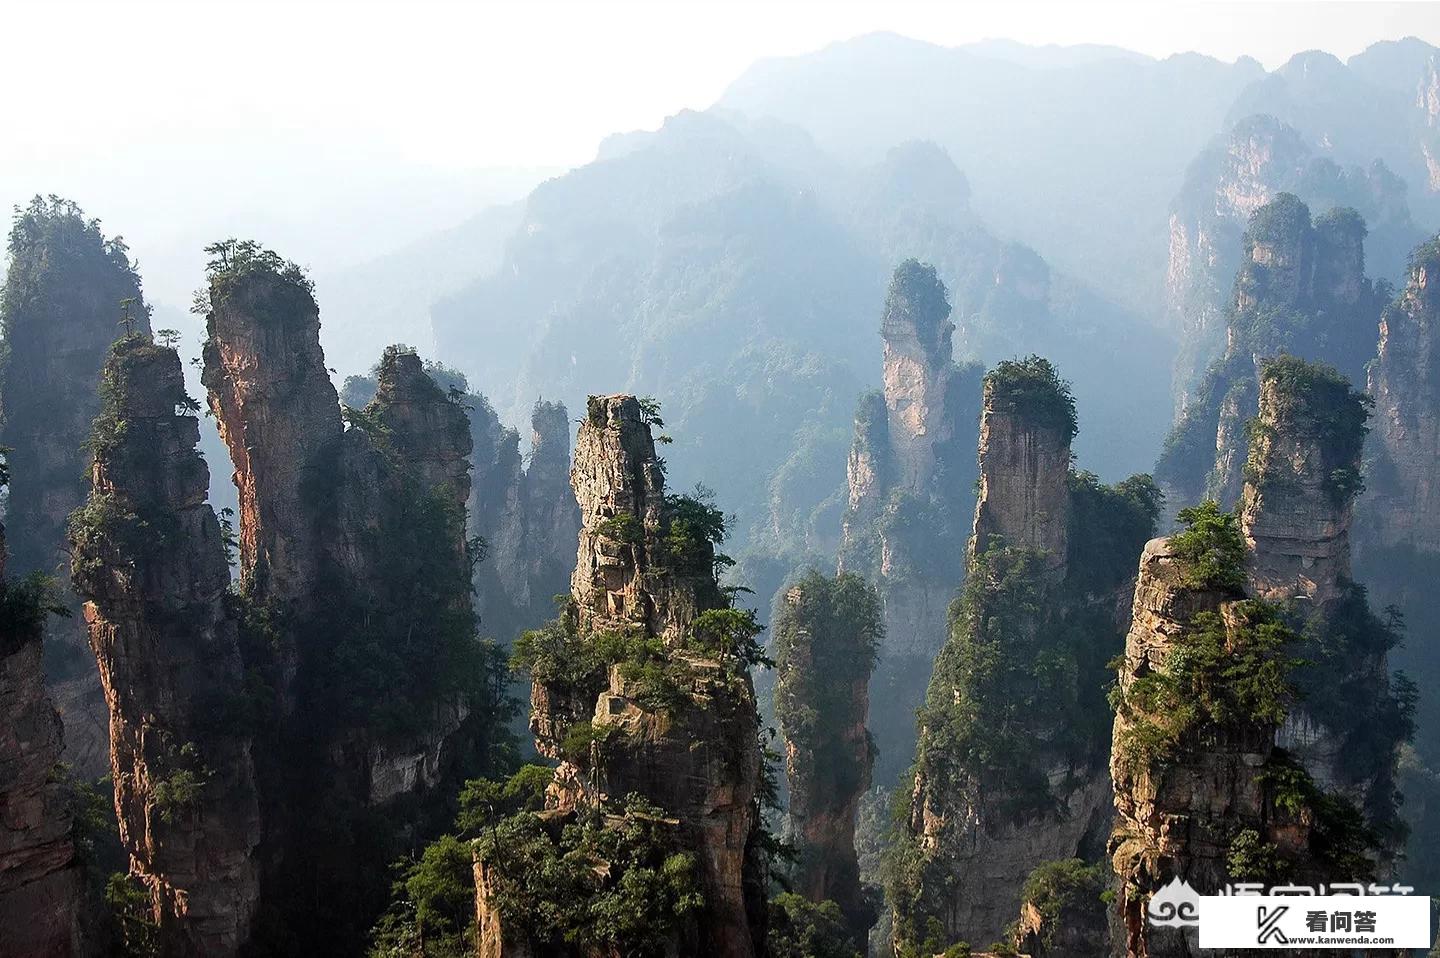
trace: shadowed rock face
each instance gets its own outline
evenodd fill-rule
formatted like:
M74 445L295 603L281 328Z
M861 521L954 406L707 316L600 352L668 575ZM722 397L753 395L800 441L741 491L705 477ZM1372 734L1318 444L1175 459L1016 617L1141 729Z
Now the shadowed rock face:
M1073 730L1092 726L1096 737L1106 707L1096 688L1074 696L1054 689L1045 701L1016 709L1015 702L1042 684L1043 662L1056 655L1069 656L1069 674L1092 675L1119 645L1122 628L1114 612L1118 592L1130 589L1123 570L1084 587L1067 582L1108 561L1092 554L1089 529L1074 543L1071 525L1078 521L1070 477L1070 442L1075 426L1073 401L1048 362L1033 358L1000 366L986 378L980 453L980 486L965 589L952 614L949 639L937 658L921 725L905 840L917 858L916 877L889 887L897 945L914 935L923 938L930 919L939 922L946 941L988 942L1002 938L1020 910L1022 888L1032 872L1047 861L1096 857L1108 826L1111 801L1107 771L1093 758L1104 745L1066 738Z
M43 611L31 602L22 609L11 592L19 585L5 579L6 557L4 529L0 526L0 592L5 594L7 609L15 610L0 623L0 928L5 928L4 954L18 958L46 958L86 954L81 928L83 878L72 840L73 814L68 797L52 773L62 750L61 722L45 690L42 662Z
M85 616L110 712L110 754L121 840L131 858L133 872L150 888L156 918L171 952L198 955L234 955L247 939L259 896L261 815L250 736L243 731L238 709L245 679L236 628L223 597L231 581L219 524L206 501L209 473L197 450L198 419L187 413L181 364L176 353L136 335L116 345L102 375L106 403L96 424L91 498L74 523L74 583L87 598Z
M574 496L569 484L571 426L564 404L538 401L532 411L531 451L526 464L520 452L518 432L502 425L490 404L480 396L467 397L474 447L475 472L469 509L473 532L486 539L486 559L476 566L476 601L484 632L507 644L524 630L537 627L554 614L554 597L568 591L574 547L580 524Z
M105 405L93 428L92 497L72 519L75 581L87 597L86 616L110 711L110 750L121 833L136 875L148 886L166 953L226 955L252 948L353 954L383 900L384 883L374 879L394 853L396 837L420 825L431 790L455 778L458 759L476 744L465 677L477 667L464 510L470 491L470 431L464 408L436 385L416 356L399 347L387 350L378 367L375 397L345 430L318 344L318 316L308 284L295 266L247 244L234 244L226 268L212 269L205 383L234 460L240 497L239 584L232 595L222 528L205 500L209 472L195 448L199 433L175 352L137 334L118 343L105 369ZM319 903L299 890L324 886Z
M1370 369L1369 392L1374 400L1373 447L1375 460L1367 478L1368 493L1362 503L1366 544L1381 549L1406 549L1429 555L1440 553L1440 478L1434 465L1440 460L1440 329L1440 248L1432 243L1417 249L1407 283L1398 298L1382 313L1378 357Z
M910 260L897 267L889 289L881 325L883 392L862 397L847 466L848 496L838 569L860 574L876 585L884 607L885 641L872 683L873 728L880 754L879 779L890 781L901 771L914 743L913 711L922 701L930 665L943 640L946 611L963 576L964 544L973 510L976 471L973 444L980 403L980 369L954 363L953 330L947 293L932 267Z
M11 236L9 269L0 310L8 356L0 373L0 444L12 448L7 459L16 467L7 507L12 572L21 575L38 569L58 578L64 604L77 614L47 624L46 669L51 696L64 721L64 760L87 781L102 776L108 768L106 706L88 649L78 598L70 590L68 557L64 552L66 519L86 497L84 446L101 401L96 388L109 345L125 332L121 319L138 332L149 332L149 311L123 241L105 238L98 225L67 201L37 199L18 216Z
M1243 588L1197 585L1194 561L1176 546L1179 538L1153 540L1142 557L1124 663L1121 668L1111 764L1118 817L1110 845L1112 865L1121 882L1118 906L1129 955L1196 955L1194 933L1150 927L1145 902L1176 877L1206 895L1228 882L1257 880L1245 871L1263 867L1244 848L1257 848L1283 862L1294 881L1355 881L1354 873L1384 871L1393 852L1397 750L1410 733L1409 711L1389 672L1388 653L1395 635L1368 610L1364 590L1350 579L1350 529L1367 414L1365 399L1334 369L1284 357L1263 363L1259 387L1259 418L1252 428L1238 528L1243 544ZM1199 711L1201 718L1156 753L1152 731L1174 716L1132 691L1178 664L1199 662L1190 641L1208 627L1201 613L1218 617L1220 653L1236 660L1261 638L1260 628L1290 627L1284 646L1269 655L1269 666L1250 659L1229 666L1257 685L1276 682L1285 689L1279 714ZM1237 678L1217 673L1202 683L1207 695L1226 694ZM1271 667L1279 669L1274 679L1259 678Z
M1176 413L1180 414L1197 399L1208 365L1225 353L1229 282L1245 259L1243 234L1252 215L1283 192L1293 193L1319 213L1335 207L1355 207L1369 224L1371 256L1380 275L1394 279L1418 233L1407 207L1405 183L1378 160L1368 168L1342 167L1315 152L1295 129L1270 116L1260 115L1243 118L1201 154L1191 167L1170 214L1169 262L1166 279L1166 306L1171 325L1182 333L1175 373ZM1349 271L1335 293L1360 275Z
M702 945L706 955L751 956L763 947L763 874L757 851L760 768L755 701L747 671L697 650L690 631L700 614L730 605L715 580L712 542L691 542L692 551L681 555L667 538L677 508L666 499L663 467L656 455L647 413L633 396L591 397L578 436L571 480L582 521L567 620L581 641L593 641L598 633L618 633L661 640L665 661L685 667L674 693L681 699L664 707L646 707L643 683L627 678L621 666L608 667L589 688L553 687L537 679L533 687L531 726L540 753L560 760L546 800L551 814L566 815L638 793L674 818L676 848L694 854L706 904L677 934L679 952ZM490 896L492 865L476 860L477 916L482 956L528 955L532 945L513 929L502 931L501 917ZM602 760L561 748L567 731L586 721L604 741Z
M855 842L856 821L860 800L870 786L874 748L867 730L868 686L880 625L878 599L872 589L851 573L830 580L816 573L803 577L785 593L783 606L774 624L777 678L774 704L784 741L788 796L788 832L800 855L792 876L795 890L813 902L832 901L839 905L855 940L864 941L876 917L861 888Z
M1291 194L1281 193L1256 209L1243 238L1243 250L1225 318L1225 342L1216 359L1201 375L1156 465L1155 476L1165 490L1171 512L1213 497L1226 509L1237 503L1242 487L1247 440L1244 425L1258 413L1260 364L1264 358L1285 354L1333 365L1353 382L1364 381L1366 360L1373 354L1376 324L1382 305L1373 284L1365 276L1366 223L1351 210L1338 210L1312 219L1308 207Z

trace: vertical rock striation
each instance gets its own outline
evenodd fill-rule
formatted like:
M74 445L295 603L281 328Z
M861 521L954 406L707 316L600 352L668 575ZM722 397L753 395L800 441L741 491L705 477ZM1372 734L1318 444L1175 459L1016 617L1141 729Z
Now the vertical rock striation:
M785 742L785 763L788 785L788 831L800 855L792 880L796 891L815 903L830 900L839 905L855 941L864 942L876 917L861 888L855 840L858 803L870 784L874 748L867 729L869 675L884 631L879 601L873 589L852 573L843 573L831 580L811 571L784 592L784 604L774 624L777 676L774 707Z
M1033 371L1017 366L1013 375L993 375L986 377L979 445L979 492L968 550L971 560L996 546L1038 551L1053 582L1065 578L1069 513L1067 482L1071 458L1070 442L1076 430L1073 406L1045 380L1050 369L1036 365Z
M328 376L319 342L319 309L304 278L229 251L211 273L202 383L234 466L233 480L239 493L239 575L252 591L291 615L303 618L314 614L315 584L323 558L322 527L333 520L334 501L322 492L334 484L342 425L336 391ZM287 635L278 649L279 691L284 708L292 708L299 650Z
M18 213L10 234L8 275L0 299L0 319L5 345L0 361L0 445L11 447L8 457L16 472L6 509L13 570L22 574L37 570L58 578L64 604L77 614L81 603L70 590L68 560L64 553L66 518L86 499L84 446L101 403L96 388L109 345L124 332L122 322L140 333L149 331L149 310L143 300L140 281L122 239L105 237L97 220L87 219L74 203L53 197L36 199ZM50 621L45 655L47 680L65 726L65 760L86 780L104 775L107 766L106 704L88 650L82 619L77 615Z
M1174 539L1156 539L1145 547L1134 597L1133 620L1119 677L1120 706L1115 721L1111 763L1117 815L1110 848L1112 866L1120 882L1117 904L1123 932L1115 953L1147 958L1198 954L1193 930L1150 927L1145 910L1150 896L1176 877L1203 894L1215 894L1229 880L1264 881L1267 874L1233 874L1232 855L1250 846L1263 855L1266 849L1293 859L1309 847L1303 816L1287 812L1265 786L1261 772L1274 760L1278 715L1244 716L1229 722L1171 732L1163 710L1146 711L1139 684L1167 674L1167 668L1203 625L1211 641L1231 652L1260 646L1254 629L1249 627L1243 594L1231 585L1196 579L1188 550L1177 549ZM1270 655L1256 653L1252 665L1270 661Z
M533 680L531 725L539 752L560 761L549 791L547 821L590 821L595 811L607 814L600 828L628 829L636 799L655 808L666 851L677 863L692 862L701 903L658 933L678 952L748 957L764 947L763 862L758 853L760 761L756 708L746 662L757 630L752 615L733 609L715 580L715 544L723 535L723 516L703 501L665 494L663 464L655 454L650 411L632 396L591 397L579 433L571 478L582 521L569 607L548 629L529 635L523 648ZM534 911L506 911L502 902L516 900L496 889L539 878L513 875L504 867L509 845L477 849L477 907L482 955L527 954L560 933ZM572 929L561 954L602 955L605 930L588 925ZM618 879L621 862L603 872Z
M509 646L521 632L539 626L554 614L554 597L568 591L579 519L570 482L570 423L563 403L538 400L532 410L530 453L521 455L519 431L503 424L488 398L470 390L466 377L458 371L428 360L422 365L429 376L463 403L470 424L472 473L467 512L467 535L483 540L482 557L474 566L474 607L486 634ZM360 411L376 396L378 366L367 376L348 376L341 395L343 404Z
M581 522L569 482L570 456L570 425L564 404L537 400L531 416L531 447L527 464L522 460L517 430L503 426L487 400L473 395L469 399L476 468L470 508L474 533L486 539L486 560L476 567L477 610L487 631L508 645L523 630L537 627L554 614L554 597L568 591L573 549Z
M1166 442L1155 472L1173 511L1211 497L1227 508L1239 500L1246 457L1245 424L1257 414L1260 360L1282 353L1334 365L1353 382L1363 381L1366 361L1373 353L1381 295L1365 276L1365 223L1353 209L1339 209L1312 220L1309 209L1292 194L1281 193L1254 211L1244 236L1244 251L1227 314L1224 353L1210 365Z
M1440 329L1436 329L1440 308L1440 242L1423 244L1413 253L1408 280L1400 294L1381 315L1378 355L1369 372L1369 392L1375 401L1374 461L1367 484L1369 493L1362 505L1366 544L1378 551L1407 551L1432 556L1440 553L1440 485L1435 466L1440 460Z
M42 659L42 635L52 599L37 581L7 579L5 534L0 526L0 927L5 930L0 949L8 958L66 958L87 953L81 925L83 879L72 836L74 815L62 786L53 773L62 751L62 723L46 692Z
M245 701L245 675L235 622L224 601L230 575L219 523L206 501L210 474L197 450L199 431L177 353L136 333L116 343L102 375L104 405L93 432L92 494L71 522L74 582L86 599L85 617L110 712L111 764L120 834L136 875L149 887L160 930L173 954L234 955L247 939L259 895L261 815Z
M1349 531L1354 498L1358 493L1367 401L1335 369L1285 357L1264 361L1239 516L1220 513L1213 503L1184 515L1188 530L1146 546L1118 690L1111 765L1118 818L1111 842L1112 865L1121 881L1119 905L1129 955L1191 955L1197 951L1192 932L1151 927L1146 920L1146 901L1176 877L1207 895L1229 882L1327 882L1364 880L1386 869L1397 836L1394 780L1399 748L1412 732L1413 692L1405 680L1389 673L1388 654L1397 641L1393 628L1371 614L1363 589L1350 580Z
M1253 429L1240 519L1249 557L1249 594L1281 605L1306 639L1304 657L1309 664L1296 675L1302 697L1281 729L1279 744L1295 756L1322 787L1352 801L1381 833L1391 838L1397 814L1394 790L1396 751L1411 731L1409 682L1390 675L1389 654L1398 641L1395 630L1372 614L1364 588L1351 579L1350 533L1355 502L1362 489L1361 460L1370 402L1333 369L1283 357L1263 363L1260 391L1260 415Z
M857 414L854 439L847 466L848 494L839 564L840 571L854 571L877 585L884 608L885 641L872 683L873 729L880 751L879 778L889 781L900 772L914 742L913 712L920 702L931 662L943 639L946 611L964 574L964 544L973 512L975 471L973 442L980 403L979 367L958 367L953 360L953 325L946 291L932 267L909 260L897 267L889 289L881 326L884 392L863 397Z
M233 458L240 497L239 582L231 590L225 533L205 501L208 472L195 447L199 435L175 353L136 333L118 344L106 369L104 407L93 428L92 497L72 518L73 576L88 599L87 618L111 713L110 751L121 831L135 873L148 887L166 953L223 954L245 951L355 954L386 897L385 864L424 832L437 786L456 782L462 761L475 771L488 771L488 737L506 712L496 698L494 654L476 637L465 514L470 492L471 431L462 405L438 386L412 351L392 346L379 362L373 399L343 414L325 371L312 286L298 268L252 243L229 241L212 247L204 383Z
M1119 593L1127 591L1130 559L1153 530L1159 495L1147 476L1105 488L1091 474L1071 472L1069 446L1077 425L1069 389L1046 360L1034 358L1002 364L986 378L980 461L981 481L964 592L952 612L950 636L938 658L922 712L908 819L896 835L887 893L894 917L893 942L897 948L999 940L1020 910L1024 885L1038 867L1059 860L1099 858L1109 818L1109 778L1100 759L1109 714L1102 693L1105 662L1118 650L1123 626L1115 616Z
M1251 555L1251 593L1272 601L1303 600L1317 610L1335 601L1350 583L1350 533L1355 497L1362 488L1360 468L1368 401L1356 395L1344 379L1287 356L1264 362L1259 398L1259 415L1251 433L1245 489L1240 512L1243 532Z
M1269 115L1244 117L1206 149L1191 166L1170 213L1169 262L1166 279L1166 305L1170 323L1182 336L1174 381L1177 417L1201 397L1202 384L1210 364L1226 354L1227 284L1245 259L1243 234L1252 214L1284 193L1293 193L1317 211L1346 206L1358 210L1370 226L1372 258L1382 276L1397 277L1407 251L1418 233L1410 217L1404 182L1378 160L1367 169L1356 166L1342 167L1316 152L1295 129Z

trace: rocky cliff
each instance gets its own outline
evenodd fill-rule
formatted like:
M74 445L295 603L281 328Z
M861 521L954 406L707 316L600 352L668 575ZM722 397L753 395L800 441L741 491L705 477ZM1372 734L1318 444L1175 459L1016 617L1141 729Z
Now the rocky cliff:
M1167 441L1155 471L1172 511L1212 497L1228 508L1238 500L1246 454L1245 425L1257 412L1260 359L1282 353L1333 365L1354 382L1363 382L1366 361L1372 355L1382 295L1365 276L1366 224L1353 209L1340 209L1311 220L1309 208L1292 194L1280 193L1251 214L1228 310L1223 353L1209 366Z
M1369 374L1369 391L1376 405L1368 496L1362 503L1366 544L1378 550L1407 550L1432 555L1440 552L1440 483L1436 479L1435 463L1440 460L1440 338L1436 324L1440 311L1440 243L1426 243L1413 252L1408 281L1395 301L1381 315L1378 354Z
M1069 444L1077 425L1068 387L1043 358L1000 364L986 379L980 462L981 482L964 592L952 612L949 638L936 661L920 729L908 818L895 836L887 883L895 946L998 941L1020 910L1023 887L1036 868L1056 860L1098 858L1109 820L1109 781L1101 759L1108 714L1102 691L1105 661L1120 648L1123 625L1116 619L1117 594L1128 589L1128 565L1155 524L1159 495L1146 476L1109 488L1070 468Z
M1322 787L1352 800L1382 834L1392 835L1397 813L1394 789L1397 749L1411 732L1412 691L1407 681L1390 675L1389 653L1399 641L1395 630L1371 612L1365 589L1352 580L1350 534L1355 502L1362 489L1361 460L1370 402L1333 369L1281 356L1262 365L1259 415L1252 434L1240 520L1248 552L1248 591L1251 596L1279 603L1304 638L1307 667L1297 673L1296 683L1303 695L1281 729L1279 744L1296 757Z
M1403 678L1389 674L1388 653L1397 640L1393 627L1371 614L1363 589L1350 579L1349 530L1354 498L1358 492L1367 403L1336 370L1285 357L1263 363L1241 507L1233 517L1213 505L1180 514L1187 531L1147 544L1134 597L1132 624L1119 682L1111 764L1118 818L1111 843L1112 863L1121 880L1119 907L1130 955L1190 955L1196 943L1179 930L1151 928L1145 916L1146 901L1170 880L1181 878L1203 894L1239 881L1346 881L1383 872L1396 844L1395 768L1400 747L1412 731L1413 690Z
M111 765L121 840L130 856L132 871L150 890L155 920L171 954L234 955L247 940L258 900L262 825L237 626L225 597L230 578L221 526L206 500L210 475L198 451L197 405L186 394L178 354L134 333L115 344L102 374L103 407L92 435L92 494L71 521L74 582L86 599L85 617L110 713Z
M66 518L86 499L84 446L101 401L96 388L108 346L127 330L149 331L149 310L143 300L140 283L122 239L103 235L98 220L88 219L74 203L53 197L36 199L17 213L9 243L10 263L0 307L5 346L0 363L0 444L11 448L7 458L16 469L7 507L12 570L21 574L36 570L57 577L65 606L78 614L81 601L72 594L64 546ZM45 655L47 680L65 726L65 761L87 780L102 776L107 768L106 707L79 614L50 621Z
M467 506L468 535L483 540L482 557L474 567L474 606L485 634L508 646L522 631L539 626L554 614L554 597L568 591L579 518L569 483L571 425L564 404L540 400L532 407L530 452L522 455L518 430L504 425L487 397L469 390L467 378L457 370L426 361L423 368L438 385L459 394L469 420L472 450L471 492ZM341 397L343 404L361 410L376 396L376 367L369 376L348 376Z
M724 537L723 515L703 500L666 494L664 469L651 436L654 409L629 396L592 397L580 429L571 479L583 520L569 606L555 623L526 637L517 654L533 678L531 728L540 753L559 760L543 820L525 816L505 828L538 828L555 821L591 822L584 841L610 842L601 832L630 832L638 808L649 808L653 826L641 847L645 854L674 859L674 882L693 882L698 897L651 930L665 952L752 955L763 947L763 864L758 847L760 769L755 702L747 667L758 653L754 616L732 608L716 581L716 543ZM566 919L522 903L577 894L573 889L548 888L543 874L516 875L505 864L514 846L499 841L477 849L478 910L482 955L528 954L525 948L554 949L563 954L603 954L622 943L592 918ZM639 881L640 861L620 861L612 851L603 882ZM544 839L539 854L556 854Z
M875 750L866 727L870 673L884 631L877 593L853 573L843 573L832 580L812 571L784 592L784 605L774 624L776 665L775 712L783 735L788 792L788 833L799 855L792 877L794 890L814 902L832 901L839 905L855 941L863 943L876 917L861 888L855 839L859 802L870 784Z
M92 432L92 498L72 519L75 579L88 596L87 616L112 715L110 749L122 835L136 875L149 887L165 951L204 954L273 949L320 954L354 954L386 896L385 864L426 829L436 785L453 783L463 767L484 772L494 725L505 720L494 678L497 653L478 641L470 599L471 550L464 529L470 489L470 430L463 406L433 381L412 351L389 348L377 367L375 394L363 409L342 411L324 368L313 288L298 268L252 243L229 241L211 247L204 382L233 460L239 494L238 583L230 588L227 535L205 502L207 468L195 450L197 405L185 397L177 356L138 334L121 341L106 371L105 404Z
M62 751L62 724L45 688L42 660L42 639L45 621L56 601L40 579L7 579L5 533L0 526L0 926L6 930L0 951L9 958L68 958L89 953L81 922L83 875L72 838L73 811L63 787L53 773Z
M580 525L574 495L569 483L571 425L564 404L539 400L532 409L530 453L522 458L516 430L502 426L489 402L473 396L468 401L474 439L476 471L471 500L472 532L486 539L486 560L476 567L477 608L486 632L508 645L522 631L540 625L554 614L554 597L568 591L573 548Z
M946 290L933 268L909 259L898 267L890 284L881 325L884 391L861 398L847 470L848 494L839 564L840 571L854 571L876 584L884 607L885 640L872 683L873 730L880 752L879 779L888 781L898 774L914 745L913 710L920 704L930 665L943 637L946 610L964 574L963 548L973 510L975 472L973 443L980 402L979 368L957 366L953 359L953 332Z
M1431 585L1440 573L1440 487L1436 481L1436 464L1440 459L1440 363L1437 358L1435 285L1440 273L1440 247L1432 241L1414 251L1408 282L1381 316L1378 355L1370 370L1369 391L1375 402L1365 464L1366 491L1358 501L1354 537L1356 575L1370 587L1376 609L1394 605L1403 610L1408 631L1415 639L1393 652L1392 659L1413 677L1420 688L1430 688L1440 681L1440 658L1421 636L1433 635L1440 626L1440 601ZM1422 703L1415 744L1425 763L1432 766L1440 756L1440 712ZM1406 811L1413 825L1413 844L1419 849L1434 831L1419 820L1419 802L1411 802ZM1424 853L1411 854L1411 862L1423 861Z
M1171 209L1169 259L1166 281L1166 306L1170 324L1181 333L1181 348L1175 371L1176 416L1199 398L1207 368L1226 351L1226 307L1229 281L1246 259L1243 234L1252 215L1282 193L1293 193L1317 211L1346 206L1358 210L1370 227L1370 256L1379 276L1396 277L1417 234L1406 200L1406 184L1377 159L1369 168L1340 165L1309 144L1297 130L1271 116L1257 115L1243 118L1196 158Z

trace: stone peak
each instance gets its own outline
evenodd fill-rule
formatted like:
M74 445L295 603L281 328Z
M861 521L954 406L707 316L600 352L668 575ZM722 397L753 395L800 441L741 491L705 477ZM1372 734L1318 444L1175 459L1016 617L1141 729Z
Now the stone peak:
M903 353L920 353L931 366L950 362L953 354L952 338L955 327L949 320L951 310L947 292L934 267L909 258L896 268L887 292L881 332L887 347Z

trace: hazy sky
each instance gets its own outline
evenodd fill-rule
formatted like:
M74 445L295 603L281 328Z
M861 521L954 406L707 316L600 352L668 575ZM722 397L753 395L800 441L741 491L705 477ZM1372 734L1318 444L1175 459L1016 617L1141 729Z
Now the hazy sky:
M1300 49L1321 48L1345 57L1377 39L1413 34L1440 43L1440 3L1219 3L1063 4L864 2L502 2L492 3L350 2L172 2L4 0L0 4L0 59L8 79L6 129L20 139L21 161L124 149L142 138L150 148L211 137L320 142L335 132L382 155L447 166L570 165L588 160L600 138L613 131L652 126L669 113L714 102L728 82L758 57L803 53L863 33L885 29L948 45L1000 36L1030 43L1110 43L1157 56L1193 49L1228 60L1248 53L1272 69Z
M68 194L160 259L204 236L246 231L301 244L297 256L344 263L461 218L494 197L522 190L525 176L498 184L475 173L481 167L564 167L586 162L607 133L653 126L682 107L707 107L755 58L803 53L860 34L884 29L949 46L999 36L1030 43L1108 43L1159 56L1192 49L1229 60L1248 53L1272 68L1299 50L1318 47L1346 57L1374 40L1414 34L1440 45L1440 4L1179 4L828 2L505 2L501 3L178 1L174 2L0 0L0 62L6 81L0 163L0 209L39 191ZM364 195L390 204L391 236L366 235L374 212L343 222ZM341 221L335 237L305 245L309 225L329 210Z

